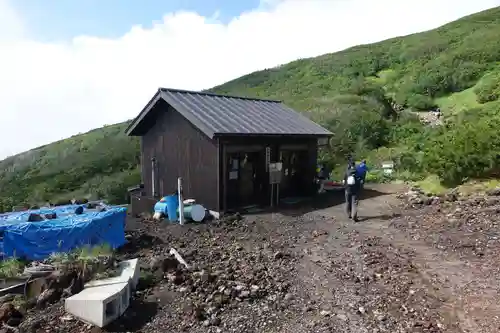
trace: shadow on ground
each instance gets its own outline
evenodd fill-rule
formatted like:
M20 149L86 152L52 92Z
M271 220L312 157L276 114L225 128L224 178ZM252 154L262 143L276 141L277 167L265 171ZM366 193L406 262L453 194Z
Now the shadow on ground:
M381 220L385 221L400 217L401 217L401 214L395 213L393 214L385 214L373 216L360 217L358 221L359 222L361 222L373 220Z
M299 216L307 213L340 205L345 202L345 195L343 189L324 193L310 198L304 198L300 200L290 201L281 203L280 206L273 209L256 209L254 212L250 211L244 211L243 214L248 215L259 214L267 212L271 212L280 213L286 216ZM388 194L386 192L382 192L374 189L366 188L361 192L360 201Z
M147 323L151 322L154 317L158 311L158 304L155 302L147 302L140 300L132 300L128 308L122 316L116 320L106 327L106 332L134 332L142 330Z

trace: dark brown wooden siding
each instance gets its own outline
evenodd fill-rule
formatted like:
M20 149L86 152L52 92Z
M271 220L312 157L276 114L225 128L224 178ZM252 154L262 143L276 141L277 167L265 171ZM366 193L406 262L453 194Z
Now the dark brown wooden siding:
M133 216L138 215L142 213L146 213L153 214L153 210L154 206L158 200L157 198L153 198L148 196L143 196L135 195L131 197L131 202L129 210L128 210Z
M177 178L182 176L184 198L192 198L209 209L218 210L218 144L203 134L182 116L164 102L160 102L154 107L159 108L155 123L142 138L142 151L141 162L142 178L147 196L152 194L151 158L155 157L157 161L156 190L159 196L171 195L177 188Z

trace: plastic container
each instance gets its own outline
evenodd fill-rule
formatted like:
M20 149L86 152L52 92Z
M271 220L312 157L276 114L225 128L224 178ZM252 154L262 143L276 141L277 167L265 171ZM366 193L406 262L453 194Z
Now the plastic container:
M154 207L154 212L159 212L165 214L163 215L167 215L167 206L166 202L164 202L160 201L156 203Z
M196 222L200 222L205 218L206 212L204 207L200 205L196 204L192 205L188 205L184 206L184 214L185 218L192 220Z
M179 197L176 195L165 196L166 211L169 221L173 222L178 220L178 216L177 211L179 204Z

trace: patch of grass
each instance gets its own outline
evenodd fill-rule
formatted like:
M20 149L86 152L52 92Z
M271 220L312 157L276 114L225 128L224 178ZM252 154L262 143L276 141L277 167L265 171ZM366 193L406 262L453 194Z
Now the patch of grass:
M73 258L72 257L69 253L65 253L60 252L56 253L52 253L49 258L49 262L53 263L62 264L68 263L72 261Z
M93 247L89 246L85 246L81 248L76 249L68 253L54 253L50 255L49 261L53 264L57 266L65 266L72 265L85 264L95 262L100 258L113 256L113 251L111 247L107 243L102 245L95 246Z
M97 278L113 277L119 273L115 260L113 249L107 244L95 246L94 247L86 246L67 253L55 253L51 255L49 261L58 269L63 271L78 270L83 272L85 276L93 276Z
M394 175L395 180L401 182L413 182L420 181L422 177L419 175L407 170L403 170L401 171L396 171L396 173Z
M476 94L474 91L474 87L447 96L441 97L436 99L435 102L440 108L445 115L454 115L461 112L474 108L478 107L482 104L478 103Z
M493 189L500 188L500 179L489 179L485 180L478 180L470 181L457 187L458 191L462 194L467 196L476 193L483 193Z
M21 274L25 266L25 264L19 260L14 258L10 258L0 262L0 278L13 278Z
M77 250L77 257L82 260L96 258L103 256L108 256L106 257L112 256L113 252L112 247L107 244L103 244L98 246L90 247L84 247L80 249Z
M430 175L424 179L416 182L416 185L420 187L426 194L437 195L442 195L446 193L449 189L441 184L441 182L438 176L434 175Z
M12 301L12 303L16 309L25 308L27 303L27 299L23 296L25 295L16 295Z
M397 73L395 70L391 69L387 69L379 71L378 76L379 82L383 84L385 84L389 82L395 78L396 76L397 78Z

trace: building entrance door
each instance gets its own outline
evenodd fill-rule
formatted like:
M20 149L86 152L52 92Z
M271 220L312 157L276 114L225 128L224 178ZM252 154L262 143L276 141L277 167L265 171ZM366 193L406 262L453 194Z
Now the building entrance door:
M283 172L282 181L280 185L280 198L299 196L303 195L305 188L305 182L307 178L307 150L282 150L280 153L281 160L283 164Z
M242 207L247 205L260 204L265 196L265 192L267 188L265 185L266 174L265 165L265 155L264 151L256 151L252 152L236 152L228 153L226 158L227 168L227 182L228 186L227 193L227 198L228 208L235 208Z

